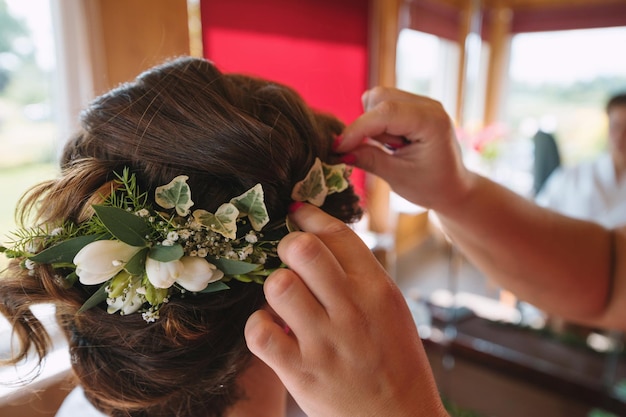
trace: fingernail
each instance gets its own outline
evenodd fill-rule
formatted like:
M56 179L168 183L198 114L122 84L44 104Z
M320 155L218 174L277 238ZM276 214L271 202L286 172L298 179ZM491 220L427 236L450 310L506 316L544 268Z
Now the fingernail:
M334 138L332 145L332 150L335 151L341 143L343 139L343 135L340 134Z
M288 206L288 211L289 213L293 213L303 206L304 204L303 202L299 201L295 201Z
M386 143L388 144L383 145L389 149L394 150L396 150L401 148L407 145L404 143Z
M339 159L339 161L348 165L354 165L356 161L356 156L353 154L347 153L349 154L342 155Z

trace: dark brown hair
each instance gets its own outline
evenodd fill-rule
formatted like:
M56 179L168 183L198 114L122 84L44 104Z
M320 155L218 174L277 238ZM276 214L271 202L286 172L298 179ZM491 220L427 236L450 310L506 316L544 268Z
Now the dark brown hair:
M606 107L606 112L608 113L615 107L622 106L626 106L626 91L619 93L612 96L611 96L607 102Z
M292 89L276 83L241 75L223 74L209 61L183 56L144 72L134 82L122 85L95 100L81 115L82 130L67 143L61 156L61 177L33 188L22 200L19 209L22 221L33 214L38 224L56 224L60 221L84 221L94 200L124 167L129 167L136 176L141 190L152 190L179 175L188 175L196 206L210 211L258 183L262 184L270 219L285 219L293 185L304 177L316 158L330 163L332 140L344 128L337 119L311 110ZM79 284L66 288L50 269L38 268L35 276L28 275L14 262L0 281L0 310L10 321L22 345L12 361L17 363L33 346L41 359L46 355L50 345L48 335L29 309L36 303L54 303L59 324L68 336L74 371L88 398L99 410L111 416L220 416L242 396L235 380L246 367L250 355L243 337L243 327L250 314L264 304L262 285L234 283L231 290L208 294L189 294L183 299L173 299L161 308L159 320L148 325L139 314L108 314L103 306L76 314L89 295L89 289ZM351 187L347 191L329 196L322 209L346 222L355 221L360 215L358 199Z

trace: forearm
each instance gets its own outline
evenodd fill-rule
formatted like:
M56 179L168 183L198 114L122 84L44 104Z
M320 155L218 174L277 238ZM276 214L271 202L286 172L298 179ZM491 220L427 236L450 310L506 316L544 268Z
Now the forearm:
M568 218L540 207L509 190L479 176L473 176L469 190L458 203L437 211L443 225L452 240L471 261L491 278L523 299L546 311L572 320L591 321L602 316L606 309L612 271L611 248L611 233L601 226Z

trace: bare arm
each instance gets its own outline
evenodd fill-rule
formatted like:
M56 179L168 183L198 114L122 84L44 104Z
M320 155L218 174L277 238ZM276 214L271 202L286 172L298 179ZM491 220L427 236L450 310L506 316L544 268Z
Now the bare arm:
M377 88L364 95L365 113L347 128L337 151L352 153L356 158L356 165L386 180L396 192L411 201L436 211L451 238L469 259L490 277L520 297L547 311L572 320L609 327L626 328L626 272L623 257L613 255L626 254L626 239L623 232L612 232L592 223L571 219L542 208L498 184L468 171L463 164L452 123L438 102L396 90ZM399 148L395 153L386 152L366 141L364 137Z
M519 297L551 313L576 321L611 327L624 326L624 312L611 305L625 298L626 293L609 300L614 275L612 254L615 249L613 239L622 241L623 237L613 233L596 224L566 217L552 211L538 207L534 203L487 179L474 175L472 186L462 201L453 207L442 207L438 212L443 225L453 241L470 260L486 274Z

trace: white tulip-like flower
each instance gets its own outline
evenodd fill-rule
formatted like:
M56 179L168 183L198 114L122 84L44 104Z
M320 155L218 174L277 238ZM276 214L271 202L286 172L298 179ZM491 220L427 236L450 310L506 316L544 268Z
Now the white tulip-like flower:
M159 288L166 289L171 287L183 273L184 267L183 263L179 260L176 260L168 262L162 262L148 257L145 264L146 274L149 280L155 288Z
M100 240L91 243L82 248L74 257L73 262L76 266L76 273L81 283L85 285L95 285L103 283L113 277L121 271L129 260L138 252L143 248L132 246L120 241L114 240Z
M196 292L204 290L209 283L217 281L223 278L224 273L214 265L206 261L204 258L188 256L183 256L180 261L184 266L184 271L175 281L188 291Z
M205 289L209 283L220 280L224 276L223 272L214 265L202 258L190 256L184 256L179 260L168 262L162 262L149 258L146 261L146 274L151 283L157 288L169 288L176 282L189 291L196 292Z
M121 296L114 298L107 298L107 311L110 315L120 310L121 310L123 315L131 314L137 311L143 304L145 300L137 291L135 287L130 287L128 293Z

